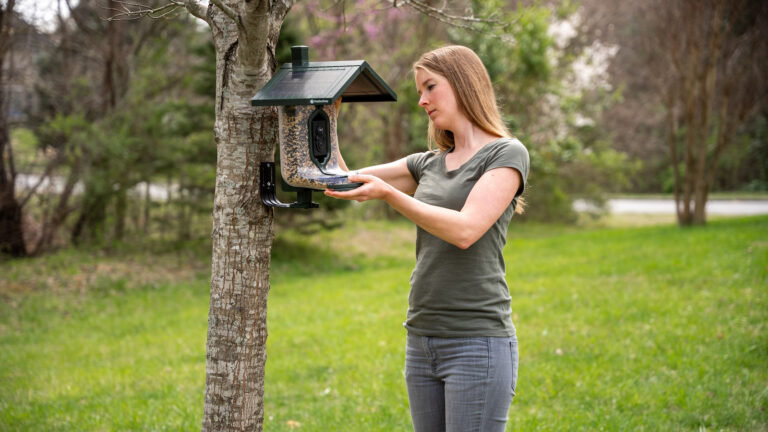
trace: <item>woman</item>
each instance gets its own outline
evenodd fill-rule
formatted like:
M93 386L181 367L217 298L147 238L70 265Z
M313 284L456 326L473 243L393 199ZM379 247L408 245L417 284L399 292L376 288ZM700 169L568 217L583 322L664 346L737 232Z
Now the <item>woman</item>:
M487 71L478 56L467 47L447 46L424 54L413 66L420 107L429 115L428 138L439 150L414 154L394 162L366 168L350 175L350 181L364 183L359 188L343 192L326 190L325 195L337 198L361 201L376 199L384 201L417 225L416 265L412 274L407 319L406 379L414 431L504 431L516 383L518 359L517 341L510 315L510 299L502 253L508 225L518 206L528 173L529 157L526 148L510 135L501 118Z

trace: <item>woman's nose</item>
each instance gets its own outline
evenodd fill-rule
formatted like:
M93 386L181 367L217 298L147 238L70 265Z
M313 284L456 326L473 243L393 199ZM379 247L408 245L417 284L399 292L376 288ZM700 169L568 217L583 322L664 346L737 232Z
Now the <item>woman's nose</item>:
M426 107L427 103L426 96L424 95L420 95L419 103L417 104L422 107Z

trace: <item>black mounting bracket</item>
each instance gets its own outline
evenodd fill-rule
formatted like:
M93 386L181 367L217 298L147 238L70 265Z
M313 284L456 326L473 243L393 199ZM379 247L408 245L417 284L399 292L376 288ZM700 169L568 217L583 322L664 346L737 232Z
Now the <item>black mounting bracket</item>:
M260 193L261 201L266 205L271 207L286 208L319 208L319 204L312 202L312 189L300 188L290 188L291 191L297 191L297 200L292 203L284 203L279 200L276 194L276 183L275 162L260 162Z

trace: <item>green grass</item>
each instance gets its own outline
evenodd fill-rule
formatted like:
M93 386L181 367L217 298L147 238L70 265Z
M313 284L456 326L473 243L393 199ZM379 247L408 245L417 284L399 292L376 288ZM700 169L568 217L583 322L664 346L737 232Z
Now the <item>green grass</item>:
M768 431L768 217L717 220L702 228L680 229L671 225L579 229L512 223L505 253L521 354L520 375L508 430L578 431L609 430ZM0 263L0 431L99 430L197 430L201 422L205 373L205 338L208 302L208 262L200 254L143 256L134 251L95 256L71 250L40 259ZM402 371L405 334L402 327L407 301L413 229L404 223L353 223L341 230L309 236L279 232L273 255L273 282L269 300L269 334L265 394L265 431L406 431L411 429Z

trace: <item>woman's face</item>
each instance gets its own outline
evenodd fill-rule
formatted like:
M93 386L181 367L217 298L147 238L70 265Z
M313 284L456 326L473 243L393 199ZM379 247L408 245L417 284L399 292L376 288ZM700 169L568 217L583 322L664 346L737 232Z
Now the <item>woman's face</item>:
M447 79L443 76L422 68L418 68L415 72L415 77L417 90L420 96L419 102L419 106L424 108L434 125L439 129L452 131L457 122L460 118L461 114L459 110L455 95Z

